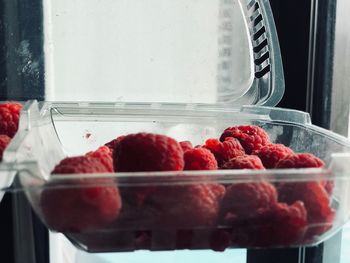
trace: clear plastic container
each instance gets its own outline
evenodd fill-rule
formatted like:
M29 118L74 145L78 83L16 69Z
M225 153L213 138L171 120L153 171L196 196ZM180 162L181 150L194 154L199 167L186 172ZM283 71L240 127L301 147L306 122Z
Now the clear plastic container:
M13 163L3 163L1 164L0 165L0 184L2 188L6 188L11 187L12 184L16 174L16 172L13 166ZM0 195L0 203L3 198L5 192L1 190Z
M45 100L52 101L149 102L172 103L219 103L234 106L255 104L273 106L282 98L284 87L284 79L277 36L275 30L272 13L267 0L179 0L175 2L170 0L152 0L145 3L137 1L83 0L74 1L66 0L49 0L40 2L33 12L28 12L29 1L18 6L10 3L6 9L4 25L8 30L7 50L11 73L7 85L20 86L25 92L44 90ZM24 94L16 94L17 89L10 92L18 97ZM22 81L15 81L19 73ZM28 28L28 21L34 22Z
M81 9L83 21L70 26L70 31L60 23L71 19L77 8L74 1L44 1L45 86L47 96L55 99L55 92L67 89L65 100L71 100L74 95L72 87L94 87L86 90L89 98L98 94L109 95L111 103L76 102L66 103L51 102L39 103L32 101L27 103L21 114L19 131L5 153L2 168L17 172L15 182L10 188L6 183L1 187L2 191L24 191L31 205L49 229L63 233L79 248L91 252L114 251L193 249L207 249L220 250L238 247L279 247L308 246L318 244L340 229L349 218L350 208L349 184L350 142L344 138L312 125L308 113L273 108L283 96L284 79L279 47L268 0L227 0L198 2L193 0L188 1L162 1L165 14L173 8L184 15L183 20L175 21L173 16L162 17L159 10L143 10L156 16L147 15L148 21L130 20L133 31L129 34L126 28L107 12L112 4L122 4L123 1L111 1L99 6L91 0L92 9ZM297 152L309 152L324 160L327 166L323 169L264 170L260 171L236 170L96 174L51 175L52 168L65 157L80 155L95 149L120 135L141 132L149 132L167 135L179 140L190 140L194 145L201 144L208 138L217 138L226 127L244 124L258 125L267 131L272 142L285 144ZM214 202L217 210L209 221L188 217L200 201L193 193L226 186L250 183L292 187L294 199L303 201L305 193L322 184L330 184L332 191L319 210L321 218L304 224L286 217L278 217L263 213L259 217L243 216L234 222L221 219L219 198ZM138 207L129 194L151 188L157 193L146 207ZM115 40L125 41L131 36L137 37L131 46L124 43L122 48L132 48L123 54L130 54L136 44L140 55L135 62L118 55L122 47L115 45ZM103 213L108 213L101 204L116 206L116 192L121 196L122 209L119 216L108 222L100 218ZM182 38L181 30L194 32L194 36L215 39L215 50L202 45L192 48L195 41ZM192 70L199 70L206 62L215 65L209 82L202 86L203 74L188 74L188 67L195 65ZM173 56L159 55L154 48L161 39L174 44ZM203 22L206 18L205 12L184 12L204 6L216 26L211 32ZM74 68L65 55L72 47L81 53L72 52L89 61L68 57L80 63L79 68ZM106 32L111 33L101 47L96 41L80 42ZM97 201L93 207L78 205L81 195ZM123 73L123 66L130 75L128 80L114 82L112 76ZM143 11L142 5L121 5L129 12L129 7L135 7L135 13ZM159 76L169 74L166 83L152 77ZM104 60L107 56L116 67L107 67ZM23 80L32 81L31 75L24 71ZM155 35L145 30L155 24ZM184 46L191 54L182 59ZM75 30L74 25L85 25L84 30ZM103 56L95 56L96 45ZM27 40L21 39L21 44L30 47ZM78 92L80 98L84 100L85 92ZM150 6L155 7L159 3L154 0ZM136 70L135 65L142 65L141 70ZM167 26L161 29L162 21ZM100 197L104 192L108 198ZM63 225L57 225L57 218Z
M78 248L92 252L113 251L131 251L140 249L159 250L188 249L208 249L221 250L228 247L279 247L308 246L318 244L340 229L349 218L350 211L349 178L350 142L342 137L312 125L307 114L295 111L255 106L236 109L214 108L208 109L198 105L191 105L191 109L176 104L142 104L54 103L44 103L39 106L35 101L27 103L21 117L21 128L6 153L7 157L15 158L18 180L11 190L18 189L23 190L35 211L49 229L63 232ZM243 124L255 124L266 130L274 143L282 143L296 151L312 153L325 161L326 165L324 169L239 170L163 172L65 175L50 175L50 172L58 162L67 156L80 155L95 149L119 135L140 132L154 132L167 135L179 140L187 139L198 145L208 138L218 138L225 127ZM290 239L284 238L290 223L287 219L281 222L272 217L241 217L237 225L218 220L209 224L199 223L188 215L189 211L196 209L195 194L189 196L187 191L200 193L200 187L214 187L219 184L226 185L253 183L271 183L277 187L286 183L294 187L296 199L303 200L303 194L298 187L308 187L324 181L333 185L330 202L332 216L307 224L298 235ZM84 223L90 220L92 215L97 218L103 211L90 208L82 208L77 206L75 194L102 190L113 191L118 188L124 209L114 221L107 223L96 222L88 226ZM129 193L150 188L157 188L157 194L147 206L138 207ZM44 206L49 194L58 195L72 203L68 211L51 198L50 213ZM71 226L65 229L51 218L60 218L65 215L65 226ZM164 218L176 218L176 220L164 220Z

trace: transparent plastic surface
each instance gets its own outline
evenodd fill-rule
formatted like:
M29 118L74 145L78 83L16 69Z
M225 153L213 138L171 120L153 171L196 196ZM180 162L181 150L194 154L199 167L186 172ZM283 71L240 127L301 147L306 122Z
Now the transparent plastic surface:
M273 106L278 103L284 93L284 77L277 35L271 10L268 0L228 0L202 1L194 0L186 1L154 0L143 3L139 1L84 0L72 1L63 0L59 1L48 0L32 4L30 2L19 5L11 1L4 3L5 53L5 62L8 73L5 82L11 88L8 92L8 96L14 99L33 98L54 101L76 101L83 100L104 101L140 102L201 103L218 103L239 106L253 104Z
M0 187L1 189L5 189L9 188L12 184L16 174L16 172L13 167L12 165L7 165L2 163L1 165L0 163ZM0 203L5 193L5 191L0 191Z
M244 95L251 87L254 77L254 67L252 45L245 15L247 13L245 1L237 1L207 0L203 1L191 0L172 1L168 0L136 1L132 2L124 0L112 1L82 0L73 2L68 0L58 1L44 1L44 15L46 55L46 81L48 100L72 101L79 100L88 100L92 98L96 101L105 101L108 93L108 101L124 101L135 102L144 101L214 103L224 97L238 98ZM73 95L71 87L75 87ZM226 66L219 66L224 62Z
M18 6L10 1L4 4L4 25L7 29L5 38L7 65L9 69L8 86L19 87L9 90L11 97L23 98L22 89L31 95L34 89L36 94L45 94L45 99L51 101L82 101L86 100L103 101L193 103L217 103L233 105L242 105L255 104L273 106L281 99L284 89L284 79L278 41L269 2L265 0L192 0L188 1L154 0L144 3L140 1L83 0L73 1L66 0L58 1L48 0L33 6L33 12L27 12L25 4ZM23 80L18 82L18 73ZM34 22L29 28L28 21Z
M307 114L289 110L261 107L251 107L236 109L212 108L207 110L199 105L161 105L77 103L46 103L39 105L35 102L29 102L25 108L21 120L23 124L15 139L14 147L8 148L8 154L16 157L19 183L6 191L17 190L24 191L33 208L46 225L52 230L62 232L79 248L91 252L111 252L140 250L206 249L221 250L227 248L266 247L286 247L314 245L325 240L342 227L349 218L350 211L349 180L350 172L350 142L344 138L312 125ZM190 140L195 144L203 142L207 138L218 137L224 128L241 124L255 124L266 130L274 143L282 143L290 147L296 152L311 152L326 162L326 168L322 169L258 170L230 170L97 174L81 174L49 175L55 165L66 156L80 155L95 149L119 135L144 131L168 135L180 140ZM189 198L187 190L201 192L202 187L217 189L218 185L230 185L252 183L270 183L276 186L286 184L294 185L297 194L299 186L318 185L325 182L334 186L331 196L332 217L313 223L308 223L298 237L288 241L271 226L275 224L275 219L269 217L262 221L248 216L241 218L238 225L220 221L208 223L187 218L183 208L188 207L192 209L193 196ZM97 193L114 193L119 190L122 204L122 213L112 221L81 227L92 217L97 219L102 211L86 206L82 211L75 201L76 194L80 193L89 198L99 197L93 200L105 200ZM138 207L131 194L149 188L157 190L151 201L147 206ZM51 194L66 198L71 207L67 210L61 208L60 203L51 202L48 208L47 201ZM65 224L73 220L75 227L64 228L52 223L52 219L61 215L65 215ZM288 221L278 226L283 230ZM164 220L167 218L177 218L177 220ZM52 212L48 216L47 208ZM105 202L112 201L107 198Z

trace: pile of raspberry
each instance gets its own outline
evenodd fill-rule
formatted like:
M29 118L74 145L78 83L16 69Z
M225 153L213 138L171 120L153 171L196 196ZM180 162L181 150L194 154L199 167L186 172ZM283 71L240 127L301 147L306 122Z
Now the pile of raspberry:
M6 102L4 103L0 103L0 161L1 163L3 157L3 153L15 135L18 129L20 112L22 108L22 104L21 104L17 102Z
M310 153L296 153L285 145L272 143L266 131L259 127L251 124L226 128L218 139L214 138L207 139L202 145L193 146L188 140L179 142L168 136L150 133L139 133L120 136L102 146L97 150L78 157L68 157L57 164L52 173L56 176L70 174L78 178L66 183L72 187L61 187L62 181L51 180L41 195L40 202L46 224L54 230L80 236L87 232L91 238L83 237L84 243L103 242L103 238L94 239L92 233L109 232L107 246L115 245L114 250L137 249L187 249L210 248L216 251L222 251L229 247L265 247L288 246L307 244L330 229L335 216L335 211L331 206L332 183L324 180L272 182L254 177L259 169L322 168L326 165L322 160ZM244 169L248 179L235 182L227 180L220 181L208 179L208 171L205 176L199 172L191 173L185 171L221 170ZM106 176L106 173L122 173L120 177ZM140 177L139 172L148 172L150 177ZM173 173L151 173L169 171ZM78 174L87 174L80 178Z

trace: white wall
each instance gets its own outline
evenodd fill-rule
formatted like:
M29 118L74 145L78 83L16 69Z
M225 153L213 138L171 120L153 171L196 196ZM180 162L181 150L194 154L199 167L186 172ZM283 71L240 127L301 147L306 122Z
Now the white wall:
M333 80L332 108L331 117L331 126L332 130L346 136L350 130L347 125L350 123L349 119L350 87L350 24L348 20L350 15L350 0L337 0L337 13L335 43L334 71Z

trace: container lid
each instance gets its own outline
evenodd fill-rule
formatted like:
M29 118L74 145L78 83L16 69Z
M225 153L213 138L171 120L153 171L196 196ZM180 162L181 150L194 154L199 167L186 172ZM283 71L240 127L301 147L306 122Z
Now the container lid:
M230 105L230 107L250 104L275 106L282 97L284 89L284 79L279 47L271 10L268 1L264 0L166 0L134 1L124 0L99 2L99 0L79 1L63 0L44 2L45 83L46 101L89 101L134 102L189 103Z

